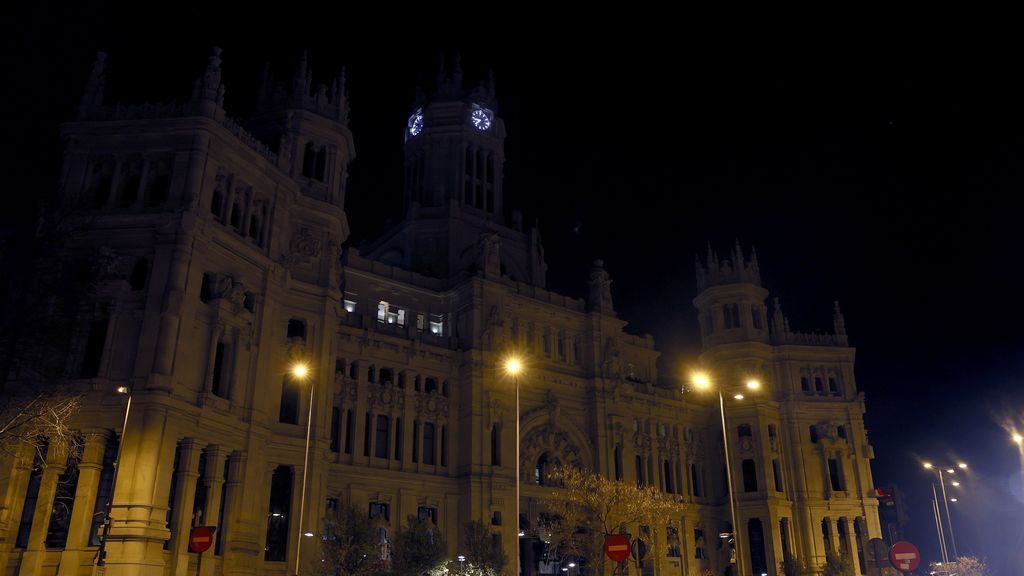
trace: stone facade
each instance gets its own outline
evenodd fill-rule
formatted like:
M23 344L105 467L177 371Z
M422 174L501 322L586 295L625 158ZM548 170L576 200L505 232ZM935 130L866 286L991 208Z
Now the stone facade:
M568 463L677 494L687 505L666 545L644 574L723 573L731 555L719 535L732 525L725 486L721 422L715 401L657 373L658 352L651 337L628 334L614 310L608 273L595 261L584 300L545 289L546 264L538 230L525 228L518 212L506 223L502 181L504 127L490 83L466 92L458 68L442 76L436 93L415 104L406 136L406 219L363 250L340 250L350 231L345 206L347 166L355 157L344 78L316 87L305 60L284 89L267 78L256 116L243 127L224 113L219 53L214 53L186 103L137 107L105 105L103 56L97 62L76 120L63 126L66 151L60 194L78 238L65 257L107 262L93 302L68 324L82 342L67 361L87 399L75 423L85 439L63 542L50 536L67 456L51 452L44 467L29 454L5 460L0 476L0 563L8 574L91 574L106 491L114 487L105 572L110 575L195 574L200 567L186 540L191 525L217 525L216 545L203 556L200 575L291 574L300 542L303 574L317 564L316 540L299 534L318 531L327 509L348 502L377 515L385 536L411 515L430 515L444 533L454 558L464 522L479 519L492 527L513 560L520 540L525 573L562 573L535 542L548 465ZM704 364L724 391L754 376L764 385L742 402L724 402L744 565L774 575L786 552L821 564L826 546L857 551L879 532L861 397L838 305L833 335L806 335L791 331L776 301L770 315L755 258L736 248L727 260L710 253L697 267ZM515 522L516 417L520 427L521 520ZM510 353L524 357L527 369L515 381L501 369ZM311 376L299 381L287 372L296 360L309 364ZM125 400L118 386L130 388L130 413L124 428Z

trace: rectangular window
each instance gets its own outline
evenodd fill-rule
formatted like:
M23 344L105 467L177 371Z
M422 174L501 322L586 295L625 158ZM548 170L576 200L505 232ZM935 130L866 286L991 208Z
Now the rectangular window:
M444 323L443 316L438 314L430 314L430 333L434 335L440 336L444 336Z
M280 465L273 472L271 484L264 561L285 561L287 554L290 515L290 506L292 498L292 471L289 466Z
M742 469L744 492L757 492L757 483L755 462L751 459L744 459L742 462Z
M558 357L563 360L565 360L566 356L565 335L563 331L559 331L557 337L557 347Z
M691 463L690 467L691 483L691 491L693 496L699 498L703 497L703 489L702 476L699 464Z
M200 456L198 466L198 473L195 479L195 486L193 502L193 509L191 513L194 522L198 522L198 525L205 525L207 522L205 515L207 508L208 490L206 480L207 453L204 449Z
M225 357L226 351L224 342L218 342L215 349L215 355L213 369L211 389L213 394L220 397L226 397L224 377Z
M425 520L429 519L436 527L437 524L438 512L436 507L422 506L418 506L417 517L420 520Z
M376 458L388 458L390 424L390 420L388 416L379 414L376 418L376 434L374 454Z
M645 486L644 473L643 458L638 454L635 458L635 470L637 487L641 488Z
M336 453L340 451L340 410L337 406L331 408L330 451Z
M395 417L395 436L394 459L401 462L403 455L403 429L401 417Z
M299 387L297 382L290 376L285 375L282 384L279 415L279 422L287 424L298 424L299 397Z
M782 477L780 461L777 459L773 459L772 466L773 464L773 471L775 487L776 491L781 493L784 492L784 486L782 481Z
M622 445L616 445L614 454L615 462L614 461L615 468L615 481L622 481L623 477L623 470L622 449Z
M695 552L694 557L697 559L703 559L707 558L704 546L706 542L705 540L704 531L702 528L694 528L694 548Z
M365 413L364 430L364 456L369 457L370 455L370 449L372 437L372 415L369 411Z
M350 408L346 413L345 432L345 440L344 447L345 454L352 454L354 439L354 416L353 412Z
M834 459L828 459L828 466L831 488L834 491L841 491L845 490L845 484L843 480L841 466L839 460L832 458Z
M181 446L180 443L176 446L174 457L172 464L170 489L168 493L167 508L165 516L166 525L172 530L170 538L163 543L164 550L169 550L174 536L172 519L174 518L174 514L176 503L176 499L178 484L178 478L181 455Z
M89 546L99 546L106 510L107 503L112 496L111 491L114 474L114 463L117 453L118 440L117 436L112 436L105 447L101 473L98 485L98 489L92 519L92 525L89 535Z
M109 322L107 318L102 318L94 320L90 323L79 373L80 378L91 378L98 375L106 339L106 335Z
M550 342L551 336L549 327L545 327L543 331L542 340L542 348L545 355L550 355L551 349Z
M412 433L413 431L412 456L412 462L417 463L419 460L419 432L420 428L418 420L414 420Z
M416 329L419 331L423 331L425 328L425 316L422 314L417 314L416 319Z
M423 463L425 464L432 465L436 463L436 452L435 429L435 425L432 423L424 423L423 428Z
M33 519L38 499L48 446L44 444L36 453L32 468L29 477L28 486L23 506L22 513L15 544L15 548L27 548Z
M752 320L753 327L756 329L762 329L763 325L762 322L761 307L756 305L751 306Z
M499 424L493 424L491 431L491 466L501 466L501 434Z
M448 455L447 428L445 425L441 425L440 445L440 452L441 460L440 462L441 466L448 466Z
M390 522L390 512L388 503L376 502L371 502L369 505L369 515L370 519L375 519L380 518L386 522Z
M664 490L667 493L671 494L675 492L673 482L671 462L667 459L663 461Z
M226 458L223 465L220 505L217 517L217 525L219 529L215 531L215 545L214 554L218 556L222 554L222 542L225 524L225 511L227 507L228 485L230 470L230 458Z
M304 320L292 318L288 321L287 330L287 340L296 339L305 340L306 336L306 324Z

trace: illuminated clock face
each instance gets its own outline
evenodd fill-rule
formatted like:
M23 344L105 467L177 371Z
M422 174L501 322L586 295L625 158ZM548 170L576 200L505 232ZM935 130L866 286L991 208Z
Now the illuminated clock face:
M490 111L482 108L477 108L471 112L471 121L474 127L484 132L490 128L492 121Z
M424 125L422 110L418 110L410 116L408 122L407 127L409 135L416 136L421 133Z

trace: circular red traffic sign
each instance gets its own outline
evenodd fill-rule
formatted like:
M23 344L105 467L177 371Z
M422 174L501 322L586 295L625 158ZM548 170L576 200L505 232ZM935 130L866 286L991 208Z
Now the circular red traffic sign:
M905 573L912 572L918 568L920 561L920 554L916 547L909 542L903 541L894 543L889 552L890 563L898 570Z
M627 536L619 534L607 536L604 546L605 555L614 562L620 562L624 561L629 557L631 550L630 542Z
M214 541L213 531L210 527L200 526L192 529L189 540L189 545L192 552L201 554L210 548Z

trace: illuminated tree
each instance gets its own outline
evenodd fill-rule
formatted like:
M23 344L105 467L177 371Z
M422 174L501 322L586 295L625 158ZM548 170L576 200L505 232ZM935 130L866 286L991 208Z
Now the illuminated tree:
M447 560L445 556L446 545L438 529L430 519L426 518L421 519L409 515L407 527L398 531L392 543L391 556L392 573L410 576L439 576L447 572Z
M564 555L581 559L597 574L605 574L606 558L603 551L604 539L610 534L628 533L647 544L649 562L664 555L658 552L658 544L665 529L682 510L683 506L675 496L663 493L651 486L641 488L605 478L598 474L569 466L560 466L550 471L549 478L555 486L560 486L543 502L555 519L542 528L551 535L551 543Z
M508 558L487 525L479 521L470 521L464 527L463 546L460 550L465 557L465 566L460 567L460 576L497 576L501 574L508 562Z

